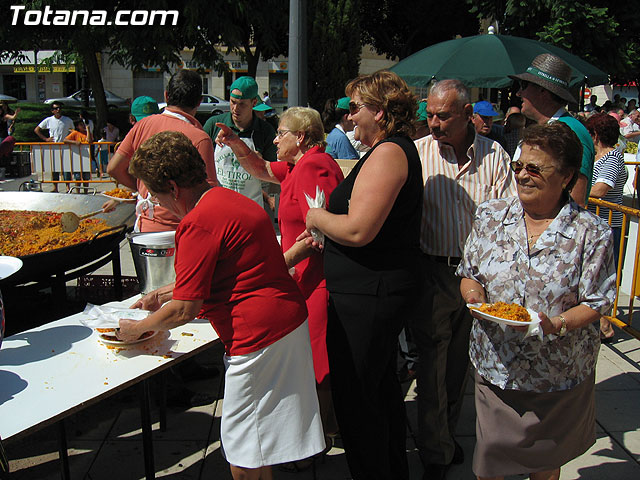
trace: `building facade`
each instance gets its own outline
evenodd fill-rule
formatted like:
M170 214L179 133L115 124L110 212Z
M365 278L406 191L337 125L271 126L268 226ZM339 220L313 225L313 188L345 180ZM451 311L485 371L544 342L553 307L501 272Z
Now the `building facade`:
M26 102L41 102L48 98L62 97L70 95L81 88L81 73L74 64L53 64L53 70L42 67L42 61L53 56L56 51L23 52L23 58L16 60L6 60L0 63L0 92ZM131 99L143 95L148 95L160 102L164 102L163 93L170 75L153 66L133 70L111 62L107 53L99 55L99 62L105 89L121 97ZM272 103L276 108L287 105L288 58L278 57L265 61L259 60L256 77L261 97L264 92L268 92ZM203 93L214 95L229 100L229 87L237 77L248 74L247 62L242 61L239 55L230 54L224 56L230 71L220 74L213 69L203 68ZM363 48L360 73L368 73L391 66L396 63L376 54L369 46ZM176 65L174 71L182 68L198 70L199 66L192 61L193 50L182 50L182 65Z

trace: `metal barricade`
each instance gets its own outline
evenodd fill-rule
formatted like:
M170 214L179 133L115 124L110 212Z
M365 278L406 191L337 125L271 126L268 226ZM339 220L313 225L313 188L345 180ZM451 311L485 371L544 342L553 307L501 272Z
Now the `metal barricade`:
M115 142L96 142L78 145L55 142L20 142L15 144L15 151L22 152L28 151L31 165L31 173L38 175L38 181L44 184L52 184L57 191L58 184L64 183L70 188L71 183L85 186L89 183L113 183L114 179L110 178L106 172L106 166L113 156Z
M608 223L611 224L614 211L623 213L623 220L621 232L620 244L615 247L619 249L616 282L616 295L611 316L604 316L615 325L636 338L640 340L640 331L632 326L632 321L635 304L635 298L640 295L640 278L639 271L640 244L637 233L630 235L630 227L634 218L636 226L640 221L640 210L616 204L599 199L590 197L588 203L596 206L596 214L599 214L602 207L609 209ZM630 289L626 316L626 322L618 317L618 306L621 302L621 297L626 297L627 293L621 292L622 274L626 276L631 275ZM628 259L630 254L626 251L630 243L633 250L632 267L623 269L625 265L625 252Z

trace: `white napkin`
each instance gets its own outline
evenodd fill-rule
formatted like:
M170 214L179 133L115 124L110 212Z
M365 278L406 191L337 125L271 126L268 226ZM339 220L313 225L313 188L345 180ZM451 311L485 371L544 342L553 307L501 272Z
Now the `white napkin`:
M79 320L82 324L92 329L99 328L119 328L119 320L125 318L136 320L141 320L147 317L151 312L146 310L123 308L104 306L99 306L87 304L83 312L83 317Z
M325 208L325 196L323 190L320 190L319 186L316 186L316 194L315 198L311 198L305 191L305 195L309 208ZM316 229L312 229L310 233L315 241L321 245L325 244L324 243L324 234Z
M533 323L528 325L527 331L524 337L525 338L532 336L538 336L541 341L543 338L543 331L541 327L541 323L539 322L537 323ZM505 324L499 323L500 328L504 331L509 326Z

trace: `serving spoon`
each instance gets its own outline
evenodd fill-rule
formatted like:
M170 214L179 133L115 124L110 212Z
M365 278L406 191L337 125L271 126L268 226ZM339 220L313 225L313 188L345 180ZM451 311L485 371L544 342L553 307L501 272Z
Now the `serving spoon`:
M66 212L62 214L61 219L62 231L67 233L71 233L77 230L78 227L81 220L94 216L98 214L103 213L102 209L96 211L85 214L79 216L72 212Z

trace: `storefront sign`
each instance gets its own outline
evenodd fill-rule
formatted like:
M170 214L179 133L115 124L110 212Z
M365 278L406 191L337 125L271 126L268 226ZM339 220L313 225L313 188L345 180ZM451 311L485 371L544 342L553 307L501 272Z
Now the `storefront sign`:
M287 73L288 71L288 62L286 61L270 61L269 64L269 72L272 73Z
M231 72L237 72L244 73L248 72L248 65L246 62L236 61L227 61L227 64Z
M183 60L182 68L186 70L201 70L207 73L211 73L211 68L208 67L202 64L198 63L193 60Z
M48 66L42 65L38 67L38 73L71 73L76 71L75 65L53 65L53 72ZM36 73L35 65L16 65L12 68L14 73Z

